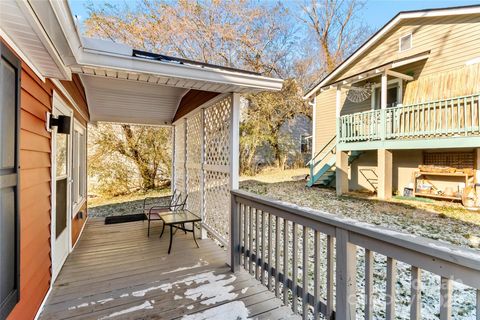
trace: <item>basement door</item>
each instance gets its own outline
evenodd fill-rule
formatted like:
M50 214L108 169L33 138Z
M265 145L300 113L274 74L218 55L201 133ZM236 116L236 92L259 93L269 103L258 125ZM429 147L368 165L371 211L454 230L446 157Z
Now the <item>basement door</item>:
M71 224L71 185L72 181L71 172L71 155L72 151L71 140L71 135L57 133L57 128L53 126L52 133L52 203L51 232L52 264L52 282L54 281L61 269L70 251L71 241L70 222ZM72 117L72 110L66 106L58 96L54 94L52 114L56 117L63 115Z

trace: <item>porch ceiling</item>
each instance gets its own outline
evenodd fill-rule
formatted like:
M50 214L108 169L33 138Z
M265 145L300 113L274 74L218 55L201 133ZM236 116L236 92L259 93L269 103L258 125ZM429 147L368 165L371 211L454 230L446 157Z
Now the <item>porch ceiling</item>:
M170 125L177 108L183 96L189 89L173 87L146 82L142 82L102 77L88 76L82 75L81 78L86 90L89 109L92 121L102 121L128 123L160 125Z

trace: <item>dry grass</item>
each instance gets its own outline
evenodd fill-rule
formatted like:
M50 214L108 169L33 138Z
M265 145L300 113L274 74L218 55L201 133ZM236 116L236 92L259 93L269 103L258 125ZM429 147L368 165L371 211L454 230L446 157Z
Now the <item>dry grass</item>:
M296 172L291 172L287 170L276 175L272 173L247 179L242 179L241 188L245 190L271 198L293 203L299 205L336 214L396 230L444 241L462 246L480 249L480 213L466 210L458 203L452 203L419 199L408 200L396 198L389 201L380 201L369 195L358 193L354 193L337 198L334 190L315 187L311 188L305 187L305 181L293 181L289 177L297 175ZM281 177L287 177L282 183Z

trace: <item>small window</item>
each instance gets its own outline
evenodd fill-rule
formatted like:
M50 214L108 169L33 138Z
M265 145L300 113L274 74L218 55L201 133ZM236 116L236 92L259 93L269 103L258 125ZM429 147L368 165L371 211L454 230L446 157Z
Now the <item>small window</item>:
M409 35L404 36L399 39L399 51L402 52L408 50L412 48L412 34L407 34Z
M73 153L72 174L73 182L72 199L74 204L74 208L73 215L78 211L80 206L86 198L86 132L85 128L75 121L74 125L73 136Z
M0 258L0 319L5 319L19 300L19 290L20 286L19 275L19 220L18 216L19 208L19 150L18 146L19 126L19 108L20 102L19 85L21 68L19 60L4 44L0 43L0 51L1 55L0 64Z
M310 135L302 135L301 138L301 152L302 154L311 153L312 145L312 136Z

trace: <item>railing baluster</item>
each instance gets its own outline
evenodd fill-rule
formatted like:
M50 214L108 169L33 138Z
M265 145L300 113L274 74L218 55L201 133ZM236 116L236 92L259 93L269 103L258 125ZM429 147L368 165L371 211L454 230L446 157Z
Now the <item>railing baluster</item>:
M387 257L387 274L386 297L386 319L391 320L395 319L395 299L396 293L395 295L396 277L397 273L396 268L397 264L395 259Z
M476 292L476 319L479 320L480 318L480 289L477 289ZM480 104L480 101L479 102Z
M334 247L333 240L332 236L328 235L327 238L327 277L326 281L327 289L327 311L326 318L330 320L333 312L333 303L334 297L333 293L334 287L334 256L333 258L334 251Z
M266 222L265 220L266 214L263 210L262 213L262 221L261 226L262 230L261 237L261 249L262 247L261 254L261 262L260 266L261 278L261 283L265 285L265 268L264 270L265 262L265 256L266 246L265 242L266 226ZM268 234L272 231L268 230ZM270 250L270 248L267 249Z
M308 234L308 230L306 226L303 226L303 248L302 277L302 285L303 289L302 302L302 319L308 319L308 309L309 311L308 302L308 289L309 275L308 271L309 271L308 265L309 261L309 255Z
M440 320L450 320L451 318L451 314L452 308L451 310L452 303L451 299L452 293L452 282L451 280L447 278L441 277L440 298Z
M468 135L468 131L467 116L467 102L466 97L464 97L463 102L463 108L464 126L464 131L465 135Z
M457 98L457 131L455 132L460 132L461 130L461 122L460 118L461 120L460 113L460 100L461 99Z
M272 265L272 235L272 220L273 218L271 214L269 214L268 223L268 231L269 229L268 236L268 270L267 274L268 278L268 288L271 292L272 288L272 279L271 275Z
M421 283L422 285L421 278L421 269L420 269L412 265L411 270L411 294L410 317L411 320L421 320Z
M243 242L244 241L243 236L243 223L242 219L244 219L243 213L242 210L243 205L239 203L236 203L237 208L238 220L239 222L238 227L239 249L238 256L239 254L238 261L238 268L241 269L243 253L242 255L242 247L244 248L245 246ZM232 201L234 201L234 199L232 196Z
M442 107L442 101L440 101L439 104L439 124L438 133L441 134L442 134L442 126L443 128L442 117L443 110Z
M259 214L257 209L255 207L255 277L258 281L259 279L259 266L260 254L260 250L259 241L260 243L259 236Z
M365 248L365 320L371 320L373 317L373 266L374 260L373 253L369 250Z
M470 100L470 119L471 121L469 129L473 131L474 127L474 100L473 95Z
M321 263L320 259L321 253L320 233L316 229L314 232L314 320L319 319L320 311L320 299L321 295L320 288L321 285L320 280L321 276L320 263Z
M279 292L280 287L279 282L279 270L280 264L279 260L280 246L280 220L279 216L275 216L275 230L276 228L275 235L275 275L274 273L275 281L275 293L276 297L280 297L280 290Z
M478 130L480 133L480 93L477 97L477 120ZM477 314L480 314L480 312L477 312Z
M294 313L298 313L298 296L297 287L298 265L298 244L297 223L293 221L292 228L292 232L293 236L292 243L292 254L293 258L292 271L292 282L293 280L292 289L292 305L293 311Z
M248 256L248 252L247 248L248 246L247 244L248 240L248 236L247 215L245 206L243 203L242 207L242 211L244 219L244 237L243 241L244 245L244 269L247 270Z
M249 219L249 268L248 270L250 274L252 274L253 264L253 254L252 250L253 246L253 233L252 235L253 229L252 209L249 205L248 207Z
M288 220L284 218L284 241L283 256L284 260L283 271L284 275L283 280L283 302L285 305L288 304L288 280L287 282L288 274L288 267L289 263L288 252L289 245L288 236L289 235L288 230Z

